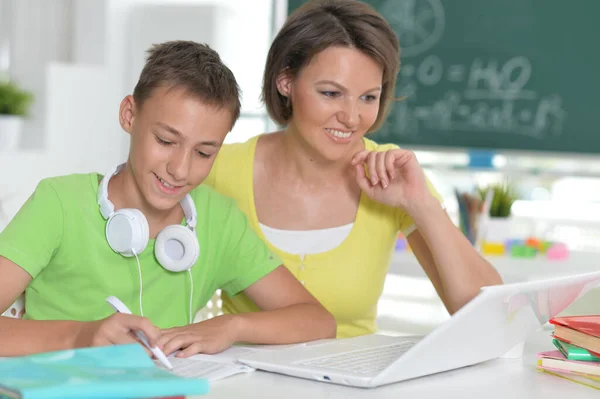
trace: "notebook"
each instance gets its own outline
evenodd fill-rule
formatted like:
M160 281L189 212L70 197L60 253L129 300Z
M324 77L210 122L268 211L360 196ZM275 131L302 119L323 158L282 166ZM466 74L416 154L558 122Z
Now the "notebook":
M585 361L600 362L600 357L596 356L585 349L559 340L557 339L553 339L552 342L561 352L568 360L574 360Z
M596 377L600 377L600 363L596 362L586 362L566 359L564 355L558 350L552 351L545 351L537 354L538 360L538 368L549 370L555 372L570 372L578 374L583 374Z
M194 355L187 358L179 358L175 356L177 352L172 354L168 357L174 368L169 370L158 360L154 361L156 366L176 375L188 378L204 378L210 382L214 382L238 374L253 372L255 368L240 363L236 360L241 356L264 351L279 351L291 348L297 346L297 344L283 345L247 345L237 344L222 352L214 355L200 354Z
M319 341L277 352L265 352L243 355L237 360L257 369L330 383L370 388L468 366L501 357L515 347L521 346L528 336L576 300L600 283L600 271L585 274L541 280L515 283L482 288L479 294L457 312L447 321L425 337L396 337L374 334L346 339Z
M195 395L208 393L208 381L203 379L181 378L156 367L140 344L123 345L96 347L43 353L26 356L0 359L0 397L27 399L59 399L84 398L121 399L150 398Z
M207 380L213 382L238 374L255 371L255 369L246 365L237 362L237 356L247 353L253 350L240 347L232 347L218 354L212 355L201 354L195 355L185 358L178 358L173 354L168 357L170 362L173 366L173 369L169 370L158 360L153 360L156 366L163 369L168 372L181 377L190 378L202 378Z
M599 390L600 390L600 378L590 377L584 376L577 374L569 373L565 372L553 371L548 370L539 368L539 370L548 374L562 378L566 380L572 381L585 386Z

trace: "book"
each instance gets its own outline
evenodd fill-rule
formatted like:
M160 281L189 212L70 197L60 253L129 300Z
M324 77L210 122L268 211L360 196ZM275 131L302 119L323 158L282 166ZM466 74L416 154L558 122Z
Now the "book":
M600 315L588 315L586 316L569 316L552 318L548 321L554 325L554 337L564 342L586 349L596 356L600 358Z
M593 362L600 362L600 357L596 356L585 349L559 340L555 338L551 341L561 352L568 360L590 361Z
M558 350L552 351L545 351L537 354L538 360L538 367L552 371L577 373L578 374L588 376L600 377L600 363L596 362L586 362L566 359L564 355Z
M544 369L539 368L539 370L545 373L565 379L586 386L596 389L600 390L600 379L595 378L591 377L582 376L577 374L560 372L556 371L552 371Z
M40 353L21 357L0 358L0 396L19 399L72 399L76 398L131 399L142 399L172 397L204 394L208 392L208 383L206 379L178 377L155 366L152 360L139 344L127 344Z

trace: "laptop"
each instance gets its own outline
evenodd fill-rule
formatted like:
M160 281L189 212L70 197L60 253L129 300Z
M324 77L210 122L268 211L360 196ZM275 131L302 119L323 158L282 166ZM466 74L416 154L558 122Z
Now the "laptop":
M600 271L578 275L484 287L477 295L444 323L426 336L404 336L398 337L374 334L351 338L313 341L280 351L255 352L238 358L239 362L261 370L325 382L364 388L376 387L472 365L500 357L527 339L529 335L543 326L546 322L600 283Z

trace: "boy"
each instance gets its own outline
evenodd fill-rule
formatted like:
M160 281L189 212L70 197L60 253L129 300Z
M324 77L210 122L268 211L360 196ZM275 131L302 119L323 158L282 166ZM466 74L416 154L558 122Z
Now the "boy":
M125 97L120 106L120 125L131 136L129 157L125 164L106 174L80 174L44 179L0 236L0 314L22 293L26 291L26 314L23 320L0 317L0 356L11 356L70 348L136 342L134 332L143 331L152 346L157 345L167 354L182 349L178 356L220 352L235 342L282 344L334 337L336 328L334 319L281 264L248 225L246 218L232 200L201 184L209 172L225 136L232 128L240 113L239 90L233 75L211 48L193 42L175 41L157 45L152 48L133 95ZM191 318L220 287L231 296L243 291L261 307L262 312L220 316L193 325ZM108 296L117 296L136 314L114 313L105 301Z

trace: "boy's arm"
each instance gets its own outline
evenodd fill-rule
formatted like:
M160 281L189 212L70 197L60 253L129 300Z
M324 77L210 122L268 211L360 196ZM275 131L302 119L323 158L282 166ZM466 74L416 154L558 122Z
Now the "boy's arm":
M303 342L336 336L336 323L333 317L302 285L282 264L281 260L273 253L250 226L246 216L232 199L221 197L214 204L210 213L215 219L207 219L205 229L212 232L211 237L219 237L211 246L203 245L211 250L218 284L228 295L233 296L243 291L263 311L250 314L226 314L195 324L163 330L159 343L167 355L181 349L179 356L185 357L198 353L217 353L228 348L233 342L244 342L262 344L282 344Z
M181 349L176 357L186 357L199 353L213 354L221 352L236 342L242 342L256 344L289 344L327 338L336 338L336 323L333 317L297 280L282 264L248 287L244 291L263 311L238 314L227 314L215 317L205 321L186 326L171 328L163 331L159 344L167 355Z
M32 280L44 270L61 244L63 231L63 205L50 180L44 180L39 183L34 192L7 226L0 234L0 314L6 310L25 290ZM0 356L11 356L71 348L136 342L130 331L143 330L152 345L157 341L161 332L146 319L132 315L116 314L107 318L91 322L63 321L38 321L14 319L0 316Z
M278 256L270 250L267 245L250 226L247 218L236 205L231 211L227 220L228 234L226 263L231 273L229 282L221 287L232 297L242 290L262 311L235 315L231 316L232 331L235 333L234 342L245 342L261 344L279 344L303 342L336 336L336 323L333 317L305 288L282 263Z
M33 193L6 227L0 234L0 313L5 311L25 290L36 274L40 273L50 261L61 240L63 228L63 215L61 202L52 184L47 180L42 180ZM14 319L0 316L0 356L22 355L45 351L73 348L76 323L68 321L38 321Z
M78 322L62 321L36 321L15 319L6 317L0 317L0 356L14 356L47 351L74 348L75 334ZM25 290L32 278L26 271L13 262L0 255L0 258L0 306L0 313L4 312Z
M336 323L333 317L304 287L285 267L282 265L247 288L244 292L263 311L234 315L238 320L236 328L237 334L235 341L239 341L260 344L283 344L301 342L326 338L336 338Z
M138 316L121 314L116 314L105 319L92 322L36 320L23 320L0 316L0 357L26 355L35 353L91 346L132 343L137 341L128 332L140 330L144 332L148 338L151 345L155 345L161 332L146 319ZM0 314L4 312L18 297L25 289L32 279L30 275L18 265L0 255Z

